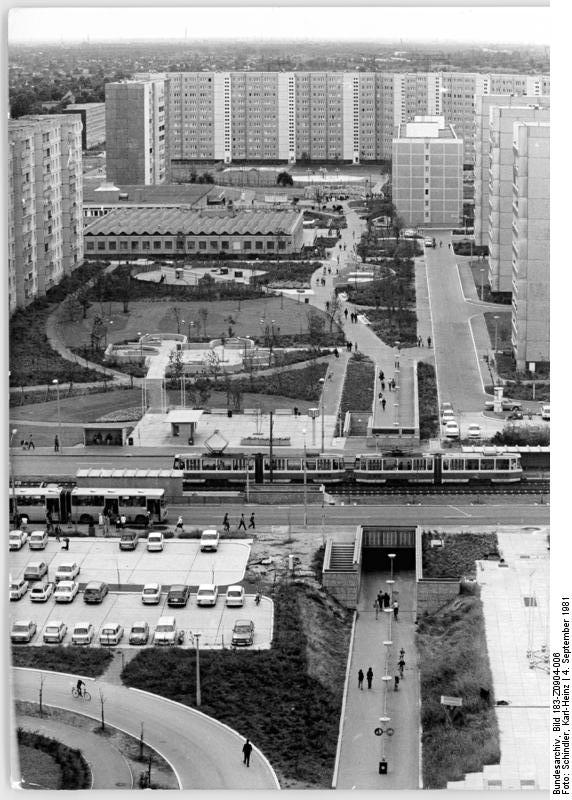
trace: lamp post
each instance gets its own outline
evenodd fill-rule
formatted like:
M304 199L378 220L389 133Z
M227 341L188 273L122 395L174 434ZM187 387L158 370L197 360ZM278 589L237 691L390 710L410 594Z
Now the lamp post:
M499 317L498 315L494 315L495 327L495 359L498 348L498 323Z
M245 457L246 469L246 502L249 503L250 501L250 487L249 470L251 455L246 453Z
M63 442L61 426L61 415L60 404L59 383L59 379L53 379L52 382L56 387L57 397L57 409L58 423L59 445L59 452L63 455Z
M324 400L325 382L325 378L320 378L319 381L321 385L321 406L320 410L321 418L321 450L322 454L324 453L325 439L324 409Z
M201 697L200 674L200 656L199 643L201 632L193 634L195 640L196 658L196 704L199 708L201 704Z
M10 479L12 497L13 515L14 524L17 525L18 515L18 509L13 468L12 455L11 451L13 438L17 433L19 429L15 428L11 431L9 443L9 457Z
M481 281L481 296L480 298L482 302L484 299L484 274L485 270L484 269L480 269Z
M303 457L304 461L303 466L303 488L304 510L304 527L307 528L307 461L306 438L306 431L304 428L302 431L304 438L304 453Z
M390 590L391 602L393 602L393 587L395 582L393 577L394 561L396 554L394 553L388 553L388 557L390 560L390 579L386 581L390 586Z

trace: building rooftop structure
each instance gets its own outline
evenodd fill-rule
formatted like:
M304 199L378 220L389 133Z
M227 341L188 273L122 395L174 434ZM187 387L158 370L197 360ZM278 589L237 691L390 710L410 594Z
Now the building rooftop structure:
M428 115L420 115L415 117L413 122L402 123L398 127L397 138L427 138L454 139L458 138L453 127L449 124L445 122L444 116Z
M156 206L165 204L172 205L193 205L200 199L211 192L215 194L220 193L220 189L215 190L212 184L173 185L169 184L151 185L124 185L118 186L112 183L100 183L96 186L84 180L84 188L83 199L84 203L104 204L122 202L130 204L147 204Z
M248 211L237 213L215 211L200 213L181 209L167 208L129 208L115 210L96 220L83 232L87 235L188 235L270 235L280 233L287 235L293 234L301 219L301 212L281 211Z

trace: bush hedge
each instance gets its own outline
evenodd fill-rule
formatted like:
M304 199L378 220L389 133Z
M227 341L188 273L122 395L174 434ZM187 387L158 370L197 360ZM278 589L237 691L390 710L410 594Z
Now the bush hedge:
M437 389L436 383L435 370L434 366L425 362L418 362L417 366L418 390L420 438L425 440L437 436L439 432L439 415Z
M319 381L326 376L329 364L322 362L318 363L314 362L306 367L257 376L253 374L247 378L234 379L229 382L234 392L249 393L258 393L270 395L278 395L295 399L310 401L318 401L321 395L322 387Z
M496 533L484 533L480 534L466 533L447 535L423 531L422 540L423 578L452 578L459 579L464 576L469 577L476 577L476 561L486 559L489 553L498 553L498 539ZM444 538L444 547L431 548L429 541L434 538Z
M86 761L79 750L71 748L52 738L33 732L18 728L17 732L18 746L27 747L44 752L56 762L60 769L60 785L56 788L66 790L74 790L89 789L91 785L91 772Z
M95 678L101 676L109 665L115 654L108 649L96 647L82 648L76 648L48 645L50 646L24 647L12 647L12 665L18 667L25 667L84 675Z
M342 417L347 412L372 412L375 382L375 364L369 357L358 353L353 355L348 362L340 406L340 413Z

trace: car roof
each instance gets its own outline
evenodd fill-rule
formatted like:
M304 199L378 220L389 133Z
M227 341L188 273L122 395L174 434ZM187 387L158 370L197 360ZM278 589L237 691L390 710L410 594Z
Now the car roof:
M64 624L63 620L59 620L58 619L54 620L50 620L50 621L46 623L46 627L55 626L60 626Z
M243 590L243 589L242 585L230 585L229 587L228 585L227 591L234 590Z
M171 586L170 591L183 591L187 588L190 588L183 584L174 584L172 585Z
M16 625L29 625L35 622L31 619L17 619L12 622L13 626Z
M92 588L98 588L103 586L106 585L105 582L101 581L91 581L86 584L86 585L85 589Z
M159 588L160 586L160 584L156 582L148 582L150 583L145 583L143 588L145 589L148 588Z
M116 622L107 622L102 625L102 629L108 628L111 627L118 628L116 627L121 627L120 623Z
M244 619L237 619L235 623L235 625L243 625L241 624L247 625L254 624L252 620L242 618Z
M83 621L84 622L81 621L74 623L74 628L81 627L86 627L93 626L91 622Z
M60 581L58 584L57 588L59 589L63 587L72 587L77 582L73 581L69 581L65 580L67 581Z
M216 585L212 584L203 584L199 585L198 590L199 591L204 590L202 591L208 590L213 591L216 589Z
M138 627L142 627L147 626L148 628L148 622L143 620L139 620L132 623L131 627L133 628Z

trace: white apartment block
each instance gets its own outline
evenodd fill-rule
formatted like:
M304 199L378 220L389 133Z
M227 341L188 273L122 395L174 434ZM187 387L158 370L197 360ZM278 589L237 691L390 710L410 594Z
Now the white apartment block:
M82 135L82 146L83 150L88 150L105 142L105 103L85 103L83 104L70 104L64 109L63 113L80 114L82 121L83 128Z
M83 262L82 159L82 124L80 115L32 115L8 122L8 250L9 312L29 305Z
M549 322L550 234L550 123L535 121L514 123L513 205L512 312L512 343L517 369L523 370L533 363L550 361Z
M282 161L293 163L297 160L360 162L390 159L396 126L420 115L442 115L465 143L465 163L474 163L474 95L495 93L541 95L549 92L548 76L482 75L477 73L259 72L137 73L134 81L167 80L169 115L168 125L171 157L174 161L200 160L241 161Z
M392 180L393 203L406 226L444 226L449 227L458 225L462 217L463 191L462 177L463 173L463 142L458 138L452 126L446 124L443 116L417 116L414 121L398 126L397 137L393 139Z
M489 161L488 184L488 220L489 282L491 290L495 292L511 292L513 280L512 268L513 180L513 169L514 157L513 153L514 123L519 122L549 122L550 109L542 109L537 106L522 106L514 105L510 107L491 106L489 117Z
M488 95L476 95L475 100L475 121L474 144L475 149L474 166L474 227L475 245L489 245L489 177L491 140L490 117L490 109L495 106L507 108L514 106L522 107L537 106L543 108L550 108L550 97L545 95L514 95L492 94ZM508 205L512 206L512 196ZM510 133L512 143L512 129ZM510 159L512 165L512 153Z
M106 170L107 180L118 184L145 185L154 185L170 182L169 121L169 104L168 81L159 78L148 80L126 81L105 84L106 126ZM210 133L212 137L214 130L211 120Z

